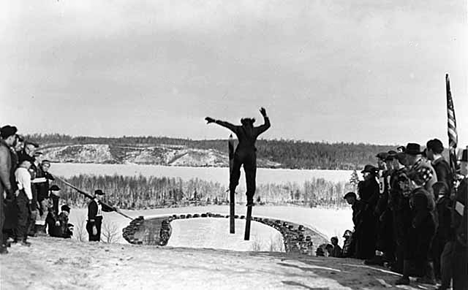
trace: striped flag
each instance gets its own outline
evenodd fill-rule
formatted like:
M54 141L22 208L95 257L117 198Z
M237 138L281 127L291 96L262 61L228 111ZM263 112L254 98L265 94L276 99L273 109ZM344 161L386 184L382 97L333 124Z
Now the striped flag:
M458 141L458 136L456 126L456 122L454 106L451 93L449 76L450 75L446 74L446 83L447 105L448 129L450 165L454 173L456 172L457 164L456 150Z

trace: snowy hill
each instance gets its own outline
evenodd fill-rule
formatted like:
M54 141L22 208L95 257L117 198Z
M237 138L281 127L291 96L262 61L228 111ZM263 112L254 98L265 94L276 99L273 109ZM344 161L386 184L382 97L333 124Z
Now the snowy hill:
M76 163L138 164L177 166L206 167L228 167L228 155L222 152L212 149L199 149L178 145L166 145L162 144L151 146L132 146L120 145L98 144L74 144L72 145L46 145L40 150L44 154L41 158L57 162L65 163L69 162ZM258 162L259 167L279 167L280 163L272 162L267 160L259 159Z
M375 268L362 265L362 261L357 260L306 256L272 252L239 252L224 250L179 248L81 242L48 237L31 238L32 246L29 248L18 245L11 246L9 254L0 256L0 284L2 290L34 289L238 289L398 289L392 286L398 275L379 268ZM401 285L400 289L421 289Z

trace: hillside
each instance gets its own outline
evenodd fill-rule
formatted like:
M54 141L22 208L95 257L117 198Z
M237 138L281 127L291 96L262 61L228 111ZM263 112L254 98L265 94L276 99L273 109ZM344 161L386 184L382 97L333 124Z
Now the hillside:
M17 245L10 247L10 254L0 256L0 284L2 290L34 289L237 289L397 289L392 284L399 276L380 268L364 266L359 260L308 256L271 252L240 252L210 249L196 249L80 242L75 240L66 240L48 237L31 238L32 246L28 248ZM420 289L406 286L399 289Z
M229 163L227 153L212 149L202 149L192 148L182 145L165 145L165 144L141 146L118 145L104 144L93 144L47 145L47 143L41 151L44 158L55 162L90 163L119 164L137 164L154 165L175 166L208 167L227 167ZM280 167L281 164L263 159L259 157L258 164L260 167L271 168Z
M51 134L46 135L34 134L25 137L42 145L41 149L49 159L62 162L105 163L123 164L128 163L176 166L228 166L227 150L227 140L196 140L161 137L121 137L117 138L97 137L72 137L67 135ZM310 142L290 140L261 140L257 141L258 166L270 168L315 169L339 169L348 170L362 167L366 164L375 164L375 155L379 152L395 149L396 146L347 143Z

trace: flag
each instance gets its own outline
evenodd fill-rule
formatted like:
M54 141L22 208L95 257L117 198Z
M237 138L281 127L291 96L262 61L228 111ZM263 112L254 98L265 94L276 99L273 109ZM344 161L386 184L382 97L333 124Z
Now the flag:
M454 106L451 93L449 76L450 75L446 74L446 84L447 106L448 128L449 146L449 150L450 164L451 168L454 173L456 172L457 164L457 157L456 151L458 140L458 136L456 126L456 122Z

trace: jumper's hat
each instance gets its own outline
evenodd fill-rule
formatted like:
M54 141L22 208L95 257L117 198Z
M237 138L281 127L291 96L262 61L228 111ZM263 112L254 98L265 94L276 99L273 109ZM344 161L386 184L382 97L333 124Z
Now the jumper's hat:
M60 189L58 186L54 184L55 185L53 185L48 189L51 191L59 191Z

